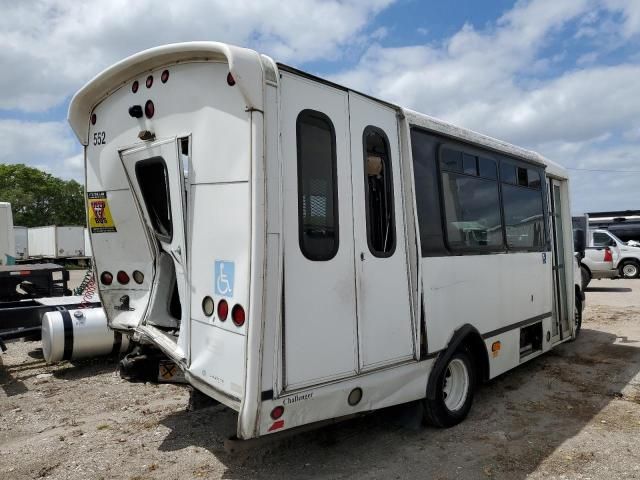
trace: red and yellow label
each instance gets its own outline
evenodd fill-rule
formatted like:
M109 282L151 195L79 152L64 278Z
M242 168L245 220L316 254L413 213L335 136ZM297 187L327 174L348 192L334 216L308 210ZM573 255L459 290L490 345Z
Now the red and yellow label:
M109 208L106 192L102 191L103 192L87 192L88 204L88 210L89 226L91 230L91 233L99 233L116 232L116 228Z

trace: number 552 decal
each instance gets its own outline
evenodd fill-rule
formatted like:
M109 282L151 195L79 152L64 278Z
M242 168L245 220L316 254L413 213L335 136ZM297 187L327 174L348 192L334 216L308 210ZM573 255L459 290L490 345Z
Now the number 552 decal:
M93 145L102 145L106 144L105 132L103 131L99 131L101 132L94 132L93 135Z

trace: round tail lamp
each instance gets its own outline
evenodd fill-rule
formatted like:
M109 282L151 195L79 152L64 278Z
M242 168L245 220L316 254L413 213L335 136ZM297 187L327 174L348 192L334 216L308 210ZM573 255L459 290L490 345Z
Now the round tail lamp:
M105 271L101 274L100 279L102 284L107 285L111 285L113 281L113 276L109 271Z
M154 116L155 112L155 107L152 101L148 100L145 105L145 113L146 117L150 119Z
M214 303L213 299L209 296L205 296L202 302L202 306L203 312L205 316L209 317L213 314L214 310Z
M129 276L126 272L122 271L119 271L116 276L117 280L120 284L124 285L128 284L130 280Z
M223 299L219 301L217 309L217 315L218 317L221 321L225 321L227 319L229 311L229 307L227 301Z

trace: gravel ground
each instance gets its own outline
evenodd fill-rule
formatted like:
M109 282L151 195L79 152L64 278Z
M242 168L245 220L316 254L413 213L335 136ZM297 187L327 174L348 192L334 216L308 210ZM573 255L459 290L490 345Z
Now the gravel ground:
M47 366L41 358L38 342L14 342L0 358L0 479L49 478L53 479L296 478L320 478L549 479L599 479L640 478L640 280L595 280L587 294L588 303L581 337L492 381L478 391L469 419L448 431L421 427L413 419L416 408L397 407L269 444L246 453L231 455L223 451L223 439L234 431L234 413L220 405L187 412L188 388L181 385L130 383L118 378L115 359L101 359Z

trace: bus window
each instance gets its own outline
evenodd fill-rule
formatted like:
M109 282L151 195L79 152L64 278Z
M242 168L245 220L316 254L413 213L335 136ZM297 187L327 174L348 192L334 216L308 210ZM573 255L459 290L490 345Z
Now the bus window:
M543 204L540 172L535 169L522 167L503 162L501 168L501 173L509 172L507 179L503 174L502 197L507 245L511 249L540 250L545 248L544 208ZM517 183L513 184L513 177L510 172L517 172Z
M363 137L365 161L365 191L367 238L370 251L376 257L387 257L393 254L396 242L394 217L393 186L392 171L387 138L383 131L377 128L370 126L364 129Z
M310 260L325 261L334 257L338 250L338 208L337 204L335 134L333 125L328 117L322 113L310 110L304 110L297 117L298 191L299 233L299 242L302 253Z
M447 239L450 249L457 252L468 250L501 250L503 245L502 224L497 180L479 177L479 158L463 152L463 171L458 170L457 164L448 160L455 157L456 151L446 147L441 149L442 190L446 225ZM492 162L494 173L497 168L494 160L482 158L483 175L492 176L490 165Z

